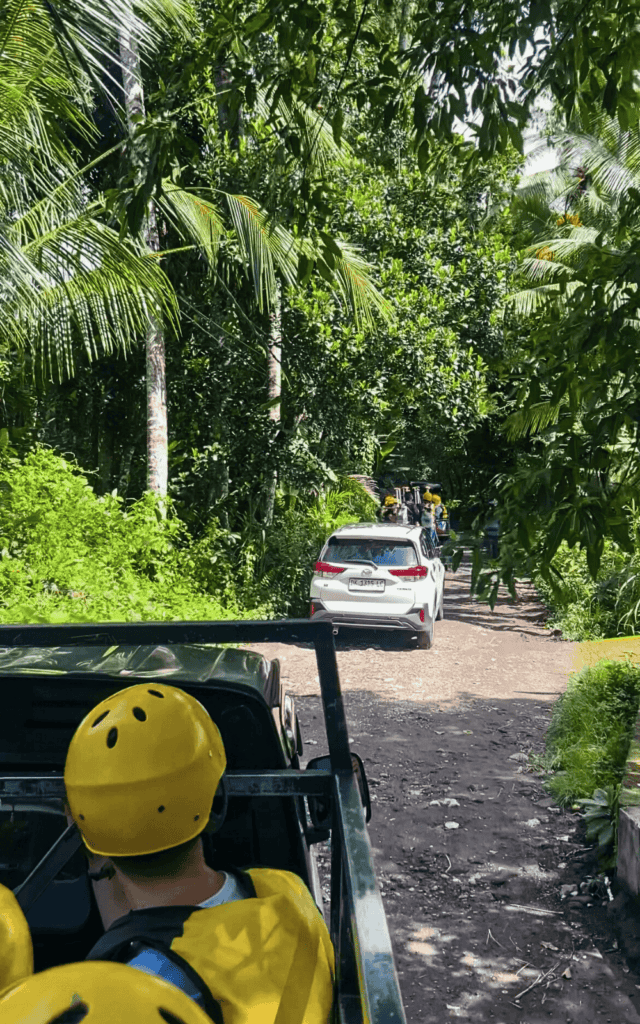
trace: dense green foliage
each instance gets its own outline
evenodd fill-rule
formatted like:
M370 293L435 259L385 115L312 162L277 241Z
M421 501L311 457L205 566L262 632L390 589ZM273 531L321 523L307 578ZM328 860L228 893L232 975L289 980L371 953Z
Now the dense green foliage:
M626 760L640 704L640 667L626 662L601 661L571 677L566 691L554 705L551 724L546 737L547 752L546 763L554 772L547 780L547 786L554 797L562 804L570 804L581 798L590 798L596 789L619 786L623 778Z
M595 106L555 128L552 137L561 156L558 167L523 182L512 204L524 255L522 287L513 301L528 327L526 340L512 356L509 385L516 406L502 425L507 438L529 443L515 465L498 474L499 513L505 536L500 574L508 581L523 568L543 578L557 605L562 605L571 586L560 581L555 570L564 565L579 573L578 564L556 553L562 544L581 547L593 585L586 584L580 600L588 600L596 611L594 629L632 632L637 621L635 582L638 520L628 509L634 505L640 473L639 446L637 253L640 242L638 213L640 136L637 121L625 128ZM610 585L624 584L625 601L613 602Z
M290 493L277 495L274 521L267 529L248 514L236 532L229 532L214 518L190 551L194 575L200 587L220 596L222 600L232 599L246 608L257 607L265 610L270 617L307 617L309 612L309 588L315 562L325 541L333 530L349 522L370 521L375 518L376 504L356 481L343 478L336 487L317 499Z
M387 135L356 113L343 131L351 147L343 153L325 144L324 160L338 188L327 214L328 227L341 246L348 237L375 270L391 315L372 330L355 316L342 295L319 273L297 287L284 283L281 314L283 382L279 421L272 420L268 405L266 352L270 327L269 315L259 307L233 234L221 240L219 270L214 273L194 251L177 253L163 262L181 306L181 337L167 339L170 490L178 513L196 535L219 526L241 537L246 520L262 521L266 489L275 471L284 497L293 487L303 502L336 482L337 474L394 470L443 476L449 492L471 500L496 472L495 446L487 450L486 435L500 388L493 364L508 353L501 313L515 259L507 241L508 219L500 214L485 227L487 209L504 207L513 185L517 161L513 154L467 174L441 149L450 173L420 174L405 131L396 129L390 151ZM7 424L14 430L33 422L39 439L74 455L95 477L98 493L141 494L145 478L144 360L139 352L81 367L72 381L54 385L28 410L8 387ZM298 184L274 173L277 143L260 119L245 116L238 144L203 147L182 174L190 186L248 193L285 214L289 194ZM189 111L191 136L205 134L207 117L218 117L213 84L207 81ZM155 117L172 102L180 116L184 97L151 93L147 104ZM176 76L184 74L182 44L175 52ZM168 222L167 245L179 243ZM185 158L189 148L179 136Z
M551 624L562 629L564 637L572 641L639 634L640 630L640 511L635 503L626 511L629 531L634 541L632 552L625 551L611 539L605 540L599 569L594 577L588 564L587 551L576 546L569 548L565 542L561 545L552 562L553 574L550 585L548 577L535 573L534 578L539 591L552 612Z
M172 511L163 519L155 496L147 494L126 507L116 495L97 496L78 467L47 449L39 448L28 454L24 461L5 454L0 469L0 501L2 528L0 570L0 617L2 622L121 621L148 619L229 618L242 614L229 601L224 609L219 599L197 588L180 551L186 539L184 527Z
M637 282L639 162L636 13L628 0L588 11L575 0L521 6L482 0L465 10L393 0L376 5L315 2L211 5L207 0L140 0L137 17L117 0L58 5L10 0L0 13L0 291L5 315L0 333L0 426L24 455L39 441L76 459L135 547L148 467L143 340L162 315L166 350L166 399L169 415L169 519L183 575L233 607L299 613L322 519L343 475L355 472L438 477L480 534L494 494L503 533L500 561L484 571L480 554L474 560L474 586L489 597L524 571L538 578L560 613L571 595L590 608L592 634L637 629L640 587L636 582L636 522L629 510L638 480ZM542 88L554 95L553 127L563 155L561 172L517 190L519 132ZM125 125L121 60L125 35L139 46L143 106ZM142 240L151 202L158 216L158 246ZM44 52L51 54L46 76L38 71ZM523 277L514 281L520 247ZM452 132L466 119L466 136Z
M308 611L308 589L313 564L326 537L338 526L372 516L376 506L357 482L344 480L341 490L328 493L320 502L301 502L292 495L280 499L274 525L267 536L257 523L247 521L239 534L232 534L213 520L201 538L195 542L169 502L163 514L157 497L148 493L126 505L118 495L97 495L78 466L40 446L21 460L4 449L0 468L0 622L110 621L216 619L305 615Z
M273 107L279 99L303 98L309 105L326 104L336 137L340 136L349 105L373 107L387 128L398 116L412 121L423 164L432 156L430 144L434 137L446 137L459 121L473 121L480 151L488 154L518 138L526 122L534 99L541 89L549 89L568 116L577 105L601 103L627 123L637 117L638 86L633 70L638 67L637 10L631 0L617 0L607 5L586 5L575 0L521 4L513 0L479 0L463 7L430 1L417 3L386 0L373 4L345 4L337 0L301 0L292 9L276 0L267 0L250 8L240 0L226 0L223 17L209 21L210 44L216 53L224 52L232 72L235 103L251 104L256 94L255 49L267 33L275 48L273 63L257 69L258 83L271 86ZM300 134L294 131L286 149L295 154L301 151ZM332 59L340 63L339 79L327 74L327 63ZM365 64L365 74L356 59L358 55Z

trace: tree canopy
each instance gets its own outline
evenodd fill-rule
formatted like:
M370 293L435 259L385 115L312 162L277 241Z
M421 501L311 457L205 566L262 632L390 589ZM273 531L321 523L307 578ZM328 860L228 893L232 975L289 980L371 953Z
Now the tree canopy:
M0 263L3 450L43 442L75 456L103 495L114 491L133 500L145 490L147 455L144 392L150 375L140 348L151 323L165 328L166 370L158 391L168 411L169 494L193 537L247 555L245 579L271 564L271 515L290 530L295 502L311 502L350 473L438 476L465 507L479 510L478 533L495 493L503 535L501 561L484 567L478 552L474 583L487 594L525 570L553 574L562 544L582 546L596 574L606 538L628 552L636 542L630 508L638 481L638 210L640 161L636 9L628 1L453 5L407 0L300 0L292 4L159 0L45 3L8 0L0 14ZM560 159L556 170L520 181L522 133L542 92L554 103L548 133ZM140 52L139 70L124 69L119 46L124 33ZM140 231L154 208L158 243L150 248ZM140 92L138 107L125 106L123 84Z

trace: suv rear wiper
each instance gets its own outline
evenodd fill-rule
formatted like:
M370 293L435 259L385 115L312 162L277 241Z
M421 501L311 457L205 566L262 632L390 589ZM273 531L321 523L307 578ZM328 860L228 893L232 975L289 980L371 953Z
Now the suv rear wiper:
M375 568L380 568L379 564L372 561L373 560L357 559L344 560L346 564L350 564L354 563L356 564L371 565Z

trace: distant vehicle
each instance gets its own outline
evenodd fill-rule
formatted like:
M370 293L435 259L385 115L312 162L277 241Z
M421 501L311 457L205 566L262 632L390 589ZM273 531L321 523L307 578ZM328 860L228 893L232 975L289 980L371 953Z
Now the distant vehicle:
M329 537L316 563L310 591L311 616L315 621L331 621L335 632L342 628L360 628L403 632L410 637L416 636L420 647L429 649L433 642L435 619L443 619L444 567L426 529L419 526L361 523L341 527Z

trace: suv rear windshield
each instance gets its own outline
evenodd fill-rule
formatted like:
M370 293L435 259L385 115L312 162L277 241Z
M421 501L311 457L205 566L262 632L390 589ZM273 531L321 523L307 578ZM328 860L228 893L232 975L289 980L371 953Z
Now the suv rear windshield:
M383 566L397 567L402 566L413 566L419 564L414 545L408 540L367 539L331 537L324 557L331 562L370 562Z

